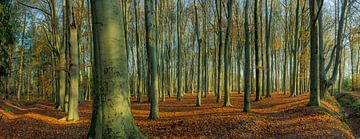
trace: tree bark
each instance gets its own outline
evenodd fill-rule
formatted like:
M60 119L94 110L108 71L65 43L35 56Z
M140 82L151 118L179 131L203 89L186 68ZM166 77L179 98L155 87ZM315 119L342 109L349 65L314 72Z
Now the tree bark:
M232 26L232 10L233 0L229 0L227 4L228 15L227 17L228 21L227 21L228 23L225 36L224 54L224 106L227 107L231 106L230 99L231 90L229 87L230 82L229 81L229 67L231 63L229 63L229 48L231 44L230 43L230 33Z
M319 55L318 38L317 40L318 35L316 21L317 20L316 18L315 3L317 2L310 0L309 0L310 16L310 28L311 26L310 33L311 50L310 63L310 83L311 81L310 88L310 100L308 105L311 106L320 106L319 85Z
M178 79L177 80L177 101L181 101L181 76L182 78L181 71L181 52L182 38L181 34L182 26L182 20L181 15L182 17L182 5L181 1L183 0L177 0L177 39L178 51L178 55L177 72Z
M244 24L245 36L245 56L244 81L244 102L244 106L243 111L245 112L249 112L251 111L250 100L251 87L250 84L251 79L250 74L251 67L250 62L251 59L250 54L250 35L249 31L248 14L249 0L245 0L245 16L244 14L245 20Z
M69 66L70 80L70 84L69 105L69 109L67 115L67 121L77 121L79 120L78 107L79 84L79 74L80 70L79 59L79 49L77 35L77 27L75 21L74 13L72 10L72 2L69 1L71 0L67 0L66 5L67 12L70 21L70 25L68 29L70 29L70 38L69 47L70 53L68 61Z
M157 64L156 43L156 38L155 39L152 37L156 37L156 32L155 27L154 20L155 22L155 17L154 13L155 13L154 5L154 1L153 0L149 0L145 2L145 11L146 39L147 57L149 66L148 69L148 89L150 96L150 101L151 107L150 112L149 119L159 119L158 108L158 98L159 100L158 93L158 75Z
M103 1L91 0L92 8L92 14L94 41L94 88L96 93L94 99L91 127L87 138L144 138L144 137L136 126L136 125L132 116L128 99L128 92L129 86L127 58L125 48L126 48L123 27L124 21L122 17L123 8L120 0Z
M26 15L24 16L23 25L22 34L20 53L20 59L18 75L18 81L17 96L17 100L20 100L21 99L22 83L23 66L24 60L24 53L25 45L24 47L25 43L24 45L25 38L26 24Z

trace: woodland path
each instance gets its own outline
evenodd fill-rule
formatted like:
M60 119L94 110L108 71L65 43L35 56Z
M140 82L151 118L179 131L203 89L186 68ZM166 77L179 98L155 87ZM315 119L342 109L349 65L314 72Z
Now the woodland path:
M233 93L231 99L233 107L223 107L221 103L215 103L215 97L211 95L207 98L202 98L202 107L195 107L195 96L187 95L183 97L182 101L177 102L175 98L167 98L165 102L160 102L160 115L161 119L155 121L147 119L149 111L149 104L145 103L132 103L132 111L135 119L138 126L145 135L150 138L156 138L161 137L174 138L178 137L185 138L354 138L350 128L344 121L340 107L334 98L322 101L323 108L315 108L307 107L308 98L308 94L302 95L298 97L289 97L289 95L274 93L272 98L267 98L259 102L252 101L252 113L248 114L242 112L243 98L242 94ZM41 102L28 106L18 106L16 102L0 100L0 138L85 138L89 127L91 115L91 102L85 102L80 105L80 115L82 120L78 122L68 123L60 120L65 114L54 109L51 102ZM252 100L255 100L253 95Z

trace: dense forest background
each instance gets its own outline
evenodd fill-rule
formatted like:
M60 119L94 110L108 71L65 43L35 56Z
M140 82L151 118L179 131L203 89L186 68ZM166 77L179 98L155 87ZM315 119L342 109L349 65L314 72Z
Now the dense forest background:
M232 94L244 94L243 112L251 112L251 100L261 101L275 94L289 95L295 97L310 93L308 106L321 106L320 101L331 95L334 96L345 91L360 91L360 1L355 0L208 0L118 0L111 4L87 0L1 0L0 8L0 98L27 103L49 100L55 104L56 109L65 113L64 121L79 121L79 105L88 101L93 102L93 122L102 109L119 106L126 107L125 111L130 113L125 102L137 103L150 102L149 119L159 119L159 102L166 102L168 98L175 97L177 102L184 101L183 98L189 95L196 97L194 104L198 107L203 106L202 99L215 96L215 101L225 107L232 106ZM96 124L92 122L89 134L95 132ZM121 92L119 96L115 93L119 87ZM132 127L138 130L131 118Z

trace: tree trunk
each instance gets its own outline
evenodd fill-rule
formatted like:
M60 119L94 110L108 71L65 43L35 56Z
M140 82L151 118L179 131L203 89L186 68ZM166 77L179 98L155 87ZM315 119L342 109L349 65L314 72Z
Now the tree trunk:
M197 41L198 49L198 70L197 87L197 93L196 106L199 107L201 106L201 96L202 94L200 88L201 90L201 82L200 84L201 78L200 79L201 75L201 43L202 43L200 38L199 31L199 27L197 11L196 0L192 1L194 2L195 12L195 29Z
M269 0L265 0L266 14L266 46L266 59L267 75L266 73L267 77L266 76L267 81L266 86L267 86L266 97L271 97L271 76L270 59L270 39L271 29L272 13L272 4L273 0L271 0L271 7L269 15L267 8L268 6L267 1ZM270 18L269 16L270 13Z
M177 0L177 37L178 55L177 72L177 90L177 101L181 101L181 76L182 78L181 71L181 52L182 38L181 34L182 26L182 17L181 19L182 13L182 5L181 1L183 0Z
M24 17L23 24L22 37L21 42L20 55L20 59L18 75L18 81L17 96L17 100L20 100L21 99L22 83L23 66L24 60L24 53L25 45L24 47L25 43L24 45L25 38L26 24L26 14Z
M136 126L136 125L132 116L128 100L128 88L129 90L128 81L128 73L126 51L122 51L126 48L123 27L124 22L122 16L122 8L121 1L117 0L105 1L91 0L92 4L92 14L94 42L94 87L96 93L94 98L93 111L90 131L88 134L88 138L144 138L144 137Z
M293 51L293 70L292 75L293 77L291 89L291 96L296 96L298 88L296 87L297 85L297 67L297 58L298 42L299 42L298 39L299 23L299 4L300 6L299 0L297 0L296 9L295 14L296 12L295 19L295 28L294 43L294 47L292 51Z
M310 33L311 50L310 63L310 83L311 81L310 90L310 100L308 105L311 106L320 106L319 86L319 55L318 38L317 40L318 35L316 21L316 16L315 3L317 2L309 0L310 16L310 28L311 26Z
M254 3L254 34L254 38L255 56L255 66L256 70L255 74L256 82L255 84L256 88L255 87L256 93L256 101L260 101L261 97L260 96L260 64L259 50L258 39L259 39L258 32L258 13L257 15L258 10L257 6L258 2L258 0L255 0Z
M232 26L232 10L233 0L229 0L227 4L228 16L227 15L228 22L227 20L228 24L226 31L225 37L224 54L224 91L224 106L226 107L231 106L230 99L231 90L229 87L230 82L229 81L229 67L231 63L229 63L229 47L231 47L230 40L230 33Z
M77 40L77 27L75 23L75 19L74 14L72 10L73 9L72 5L73 5L71 1L69 0L66 1L66 6L68 17L70 25L68 29L70 29L70 38L69 47L70 53L68 61L70 69L69 68L70 78L70 84L69 105L69 109L67 115L67 121L77 121L79 120L78 107L79 84L79 48Z
M149 0L145 2L145 15L146 35L146 44L149 67L148 70L148 90L150 95L150 99L151 107L150 112L149 119L157 119L159 118L158 111L158 82L157 58L156 49L156 39L152 38L156 36L155 23L154 25L155 17L154 15L155 11L154 6L154 2L153 0Z
M251 67L250 62L251 59L250 54L250 36L248 18L248 14L249 0L245 0L245 15L244 13L245 19L244 25L245 35L245 56L244 81L244 106L243 111L245 112L249 112L251 111L250 100L251 87L250 84L251 79L250 74Z
M222 11L221 0L216 0L217 17L218 21L217 26L218 24L218 63L217 81L217 97L216 102L219 103L221 102L221 91L220 87L221 73L221 67L222 63L221 61L221 57L222 51L221 53L222 47Z

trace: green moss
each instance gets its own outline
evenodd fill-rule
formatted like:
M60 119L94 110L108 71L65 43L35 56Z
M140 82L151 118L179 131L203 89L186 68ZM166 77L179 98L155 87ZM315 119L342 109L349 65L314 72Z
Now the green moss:
M39 101L37 100L33 99L35 100L23 100L19 102L18 101L18 105L23 106L30 106L35 104Z
M5 108L4 110L7 112L11 112L12 114L13 110L10 108Z
M360 117L360 98L356 96L354 96L350 94L343 94L342 96L338 97L338 101L344 106L346 106L356 111L357 115L356 113L357 117Z

